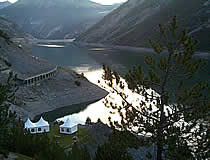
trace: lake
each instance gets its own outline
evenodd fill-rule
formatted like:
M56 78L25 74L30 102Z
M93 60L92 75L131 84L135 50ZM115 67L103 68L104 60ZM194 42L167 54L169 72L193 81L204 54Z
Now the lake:
M114 70L118 71L122 76L130 69L135 65L141 64L144 69L144 57L147 55L154 55L150 52L141 52L143 53L118 50L106 48L81 48L77 46L72 43L43 43L34 46L32 52L33 55L43 58L56 65L66 67L71 69L79 73L84 73L88 80L93 83L98 84L98 80L103 81L101 77L103 73L102 66L104 64L108 65ZM103 123L108 123L108 117L112 117L113 120L119 120L119 116L111 109L105 107L103 103L104 99L94 102L90 102L68 106L58 109L54 111L43 114L45 116L51 121L58 119L59 120L64 120L70 117L71 123L79 123L84 124L87 117L90 117L93 122L97 121L99 117ZM71 108L73 107L78 107L78 113L72 113ZM205 79L209 72L209 65L203 74ZM106 98L115 97L115 95L110 95L111 93Z

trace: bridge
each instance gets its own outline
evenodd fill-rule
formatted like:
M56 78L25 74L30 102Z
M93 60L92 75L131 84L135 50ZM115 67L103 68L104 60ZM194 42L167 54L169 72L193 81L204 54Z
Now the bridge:
M25 85L32 85L44 80L51 78L55 76L57 72L57 65L54 69L44 73L40 74L30 77L29 77L25 79L23 80L25 81L23 81Z

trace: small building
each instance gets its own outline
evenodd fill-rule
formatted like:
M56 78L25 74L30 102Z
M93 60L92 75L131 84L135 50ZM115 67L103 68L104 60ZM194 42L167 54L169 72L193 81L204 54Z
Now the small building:
M76 132L77 132L78 128L77 124L75 125L76 124L71 124L69 117L64 123L64 124L60 126L60 133L67 134L72 134Z
M35 123L31 122L31 121L28 117L28 119L25 123L24 129L25 128L26 129L32 134L36 133L36 127Z
M49 125L50 124L41 117L39 121L36 123L35 124L37 129L37 133L42 133L51 131L50 130Z

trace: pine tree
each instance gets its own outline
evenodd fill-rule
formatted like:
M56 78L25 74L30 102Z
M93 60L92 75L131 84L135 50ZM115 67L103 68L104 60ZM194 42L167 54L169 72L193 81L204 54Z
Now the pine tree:
M210 105L209 98L210 93L209 80L206 82L199 80L199 77L196 77L199 70L206 62L203 60L194 58L196 42L191 35L187 34L187 30L181 30L177 25L176 17L174 17L167 27L159 24L160 40L156 42L150 40L150 43L155 52L158 56L158 58L149 56L145 57L145 62L149 70L145 73L141 66L135 67L126 74L124 83L117 72L113 72L109 67L104 67L104 73L103 77L107 84L107 85L111 86L113 92L117 93L122 98L122 105L118 106L107 99L105 105L110 106L118 111L121 118L120 122L111 122L111 125L116 128L123 130L128 130L136 134L141 134L148 135L151 144L155 144L156 148L156 159L161 160L165 157L171 159L204 159L209 158L209 129L209 109ZM134 93L136 93L142 96L137 105L133 105L128 99L130 95L128 95L123 91L126 86Z
M15 96L15 92L16 92L18 88L15 82L17 78L17 76L13 76L13 75L12 71L9 75L7 82L5 84L1 83L0 84L0 148L7 149L7 150L11 148L12 147L11 142L12 139L10 138L12 133L11 134L11 130L14 126L15 128L15 121L16 113L13 113L9 110L10 104L14 102Z
M92 122L90 118L91 117L87 117L85 124L88 125L92 124Z
M82 155L82 160L91 160L90 154L87 148L87 146L85 146L81 148L82 152L81 157Z

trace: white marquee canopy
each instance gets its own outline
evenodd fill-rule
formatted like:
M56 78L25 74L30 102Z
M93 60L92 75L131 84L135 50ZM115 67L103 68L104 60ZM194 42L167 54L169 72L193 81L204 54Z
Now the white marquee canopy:
M32 121L28 118L26 122L25 121L25 125L24 128L27 129L33 128L36 127L34 123L32 122L30 122Z
M49 126L49 123L46 121L41 117L39 121L36 123L35 123L37 127L48 126Z
M68 134L72 134L76 132L77 132L78 129L77 124L73 123L72 124L69 118L64 122L64 124L60 126L60 133Z
M31 132L30 133L34 134L32 133L40 133L49 132L50 130L49 125L50 124L46 121L41 117L39 121L35 123L31 122L29 118L25 123L25 129L27 129Z

